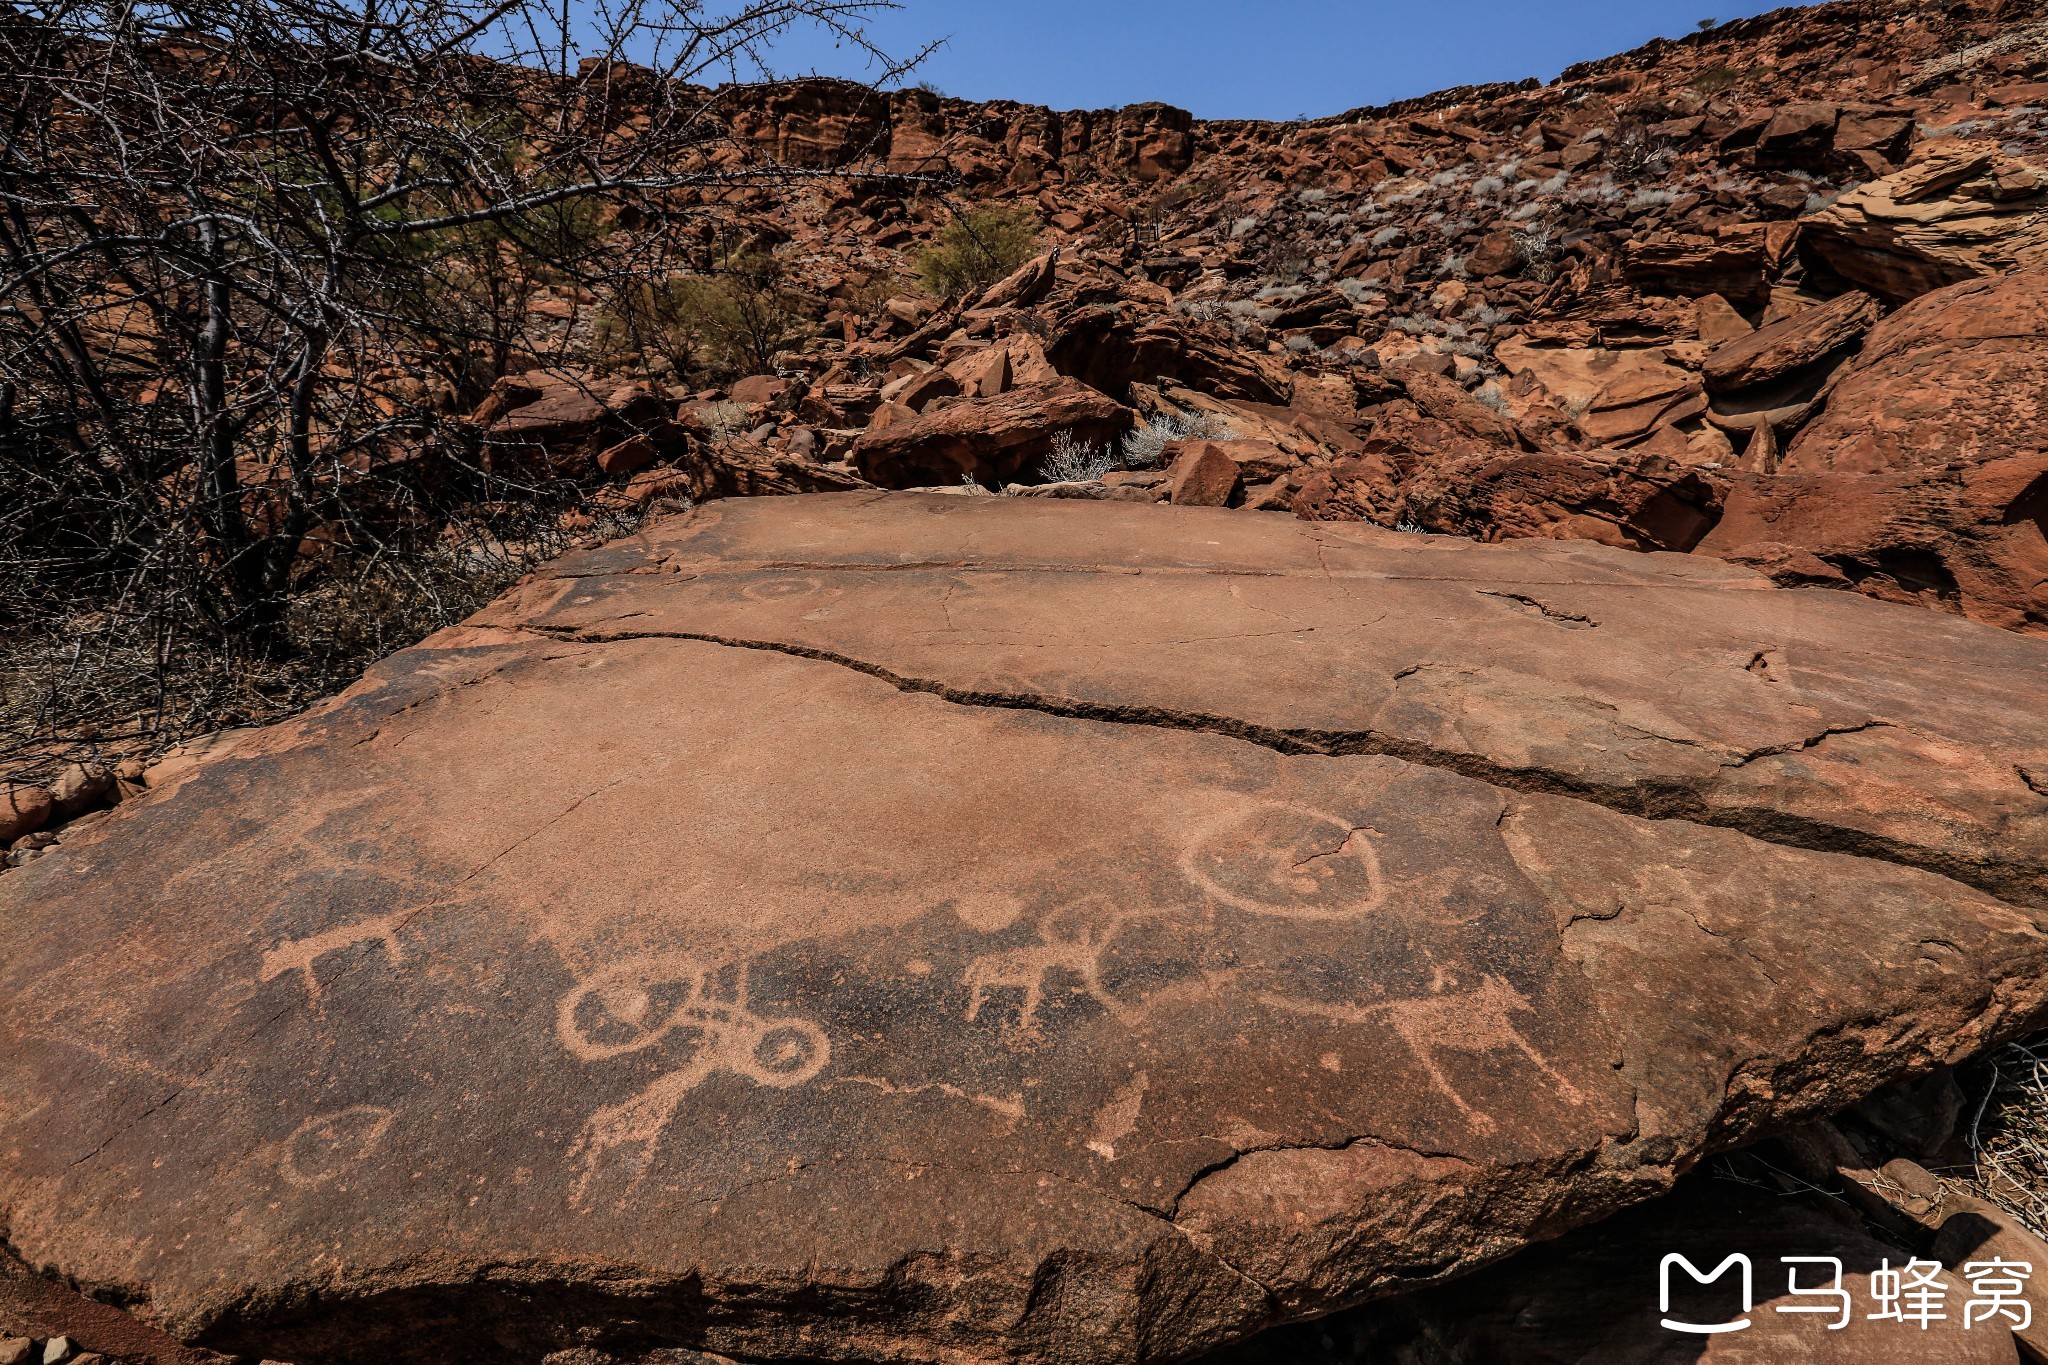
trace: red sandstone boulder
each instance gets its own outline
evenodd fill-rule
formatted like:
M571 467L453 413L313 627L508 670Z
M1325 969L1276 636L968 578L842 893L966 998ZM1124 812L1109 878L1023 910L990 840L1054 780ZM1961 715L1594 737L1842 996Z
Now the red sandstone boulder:
M960 386L947 370L935 367L909 374L884 386L880 393L881 406L877 408L874 420L879 421L883 410L893 408L907 409L913 413L920 412L935 399L958 396L961 392Z
M752 375L736 381L730 391L730 401L751 407L758 406L772 408L784 405L799 388L794 381L772 375Z
M1627 452L1507 452L1484 449L1420 460L1376 454L1340 462L1308 480L1293 506L1299 518L1315 521L1367 520L1490 541L1526 538L1585 540L1635 550L1684 552L1694 549L1720 519L1727 484L1717 473L1684 465L1659 455Z
M1029 469L1050 450L1054 437L1065 432L1084 442L1097 443L1114 438L1130 426L1131 412L1099 391L1070 379L1013 388L994 398L955 402L862 434L853 447L852 459L864 478L888 488L953 484L968 476L984 483L1008 481Z
M1866 294L1851 292L1820 306L1795 315L1721 345L1708 355L1701 369L1708 386L1720 392L1739 390L1780 378L1823 360L1832 352L1854 344L1878 320L1877 302Z
M1777 109L1758 137L1753 157L1760 168L1818 170L1827 153L1832 150L1835 127L1842 111L1832 103L1809 102L1788 104Z
M1512 449L1521 444L1514 423L1498 411L1483 404L1456 382L1413 365L1399 369L1397 380L1419 410L1429 416L1457 426L1487 442Z
M1658 429L1701 415L1707 408L1698 376L1671 366L1627 370L1601 388L1574 423L1587 442L1618 445L1637 440Z
M679 476L683 497L700 502L732 497L782 496L790 494L846 491L874 487L842 467L821 465L797 454L776 450L744 436L717 442L703 442L693 449L677 470L655 470L636 477L635 481L648 480L641 488L652 491L639 498L676 496Z
M1403 487L1405 518L1431 530L1495 540L1530 537L1585 540L1639 550L1690 551L1718 521L1725 488L1715 475L1654 455L1588 452L1499 455L1483 461L1431 464Z
M1813 267L1896 304L1954 283L2016 269L2033 271L2048 267L2048 181L2036 183L2020 173L2029 168L1999 158L1994 147L1979 145L1932 152L1913 166L1843 194L1833 205L1804 220L1799 249Z
M1668 234L1629 241L1623 256L1627 280L1647 291L1694 297L1712 294L1741 305L1760 304L1768 300L1769 288L1767 277L1770 261L1762 237L1754 234L1720 239L1693 234Z
M39 785L11 785L0 789L0 844L8 843L39 830L48 822L56 808L49 790Z
M1776 556L1791 546L1826 563L1840 584L1879 598L1955 613L2008 629L2048 635L2048 454L2036 453L1995 460L1873 472L1782 472L1774 478L1734 472L1721 520L1697 547L1700 552L1757 564L1783 584L1815 580L1809 564L1766 565L1757 555Z
M2048 272L2029 271L1955 284L1917 299L1877 326L1859 358L1839 383L1824 412L1790 445L1782 468L1795 473L1863 473L1981 461L2048 452Z
M1196 441L1184 443L1168 471L1170 482L1170 501L1177 506L1224 507L1239 492L1243 474L1238 463L1215 442Z
M607 475L628 475L644 469L659 459L659 453L651 442L643 436L633 436L600 452L596 457L597 467Z
M1197 444L1210 446L1231 460L1247 483L1267 482L1288 476L1303 467L1303 456L1272 440L1232 438L1197 442L1176 442L1167 446L1163 456L1169 465L1188 449Z
M555 449L577 445L587 439L606 418L605 404L585 389L561 382L542 389L540 397L506 413L488 428L491 441L505 445L531 445Z
M1285 369L1173 314L1152 314L1133 319L1125 309L1109 303L1089 303L1061 316L1047 353L1051 364L1059 371L1111 394L1126 394L1133 383L1154 384L1165 378L1218 397L1284 405L1289 401L1293 385Z
M1878 325L1819 416L1791 443L1773 480L1740 476L1723 520L1699 548L1706 553L1745 556L1753 545L1794 545L1825 560L1860 590L1892 600L1913 601L2017 630L2048 632L2048 402L2048 273L2026 272L1950 286L1921 298Z

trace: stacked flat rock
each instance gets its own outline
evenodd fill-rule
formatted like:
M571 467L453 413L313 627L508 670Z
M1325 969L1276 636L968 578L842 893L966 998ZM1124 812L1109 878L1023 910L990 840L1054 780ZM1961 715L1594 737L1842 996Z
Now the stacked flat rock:
M844 494L716 504L555 566L463 626L395 656L315 713L239 740L0 882L0 1223L17 1253L199 1345L292 1361L532 1359L569 1347L688 1348L763 1360L1130 1362L1179 1359L1272 1325L1457 1275L1660 1192L1695 1162L2031 1027L2048 1002L2048 642L1837 592L1783 589L1728 563L1548 541L1494 545L1200 509L912 494Z

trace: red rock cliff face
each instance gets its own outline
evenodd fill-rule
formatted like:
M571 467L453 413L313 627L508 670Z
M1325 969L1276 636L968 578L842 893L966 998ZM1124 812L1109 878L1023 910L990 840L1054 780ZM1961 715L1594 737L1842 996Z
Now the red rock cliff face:
M1195 121L1190 113L1162 103L1139 104L1116 110L1065 112L1010 102L975 104L916 90L882 94L853 83L819 79L778 87L737 108L730 122L736 135L785 163L814 168L839 168L870 160L885 165L891 173L957 175L972 184L1002 181L1019 188L1091 174L1158 182L1186 171L1196 158Z

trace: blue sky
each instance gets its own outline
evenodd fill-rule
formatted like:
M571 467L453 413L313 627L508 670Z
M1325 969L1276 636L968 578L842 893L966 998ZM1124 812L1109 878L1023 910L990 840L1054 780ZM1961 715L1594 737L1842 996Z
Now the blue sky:
M1779 6L1750 0L1349 0L906 0L902 9L872 27L890 51L914 50L924 38L951 39L920 74L949 95L980 100L1007 98L1064 109L1111 107L1156 98L1209 118L1322 116L1457 85L1534 76L1547 81L1570 63L1624 51L1657 36L1682 37L1703 17L1744 18ZM780 69L862 77L861 63L813 38L786 41L775 63Z

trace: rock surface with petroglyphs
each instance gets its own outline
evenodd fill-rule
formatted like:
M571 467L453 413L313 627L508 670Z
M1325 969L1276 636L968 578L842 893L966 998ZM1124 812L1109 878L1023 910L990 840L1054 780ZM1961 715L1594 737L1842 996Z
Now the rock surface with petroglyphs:
M242 736L0 883L0 1223L16 1253L202 1346L290 1361L535 1359L572 1346L695 1348L748 1359L1125 1362L1179 1359L1270 1325L1463 1273L1661 1191L1703 1155L1842 1105L2037 1022L2048 1003L2048 642L1840 593L1786 590L1737 565L1569 542L1486 544L1197 508L858 492L715 504L567 561L295 722Z

